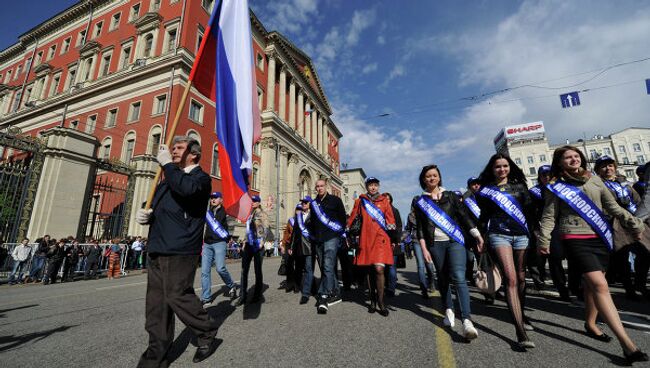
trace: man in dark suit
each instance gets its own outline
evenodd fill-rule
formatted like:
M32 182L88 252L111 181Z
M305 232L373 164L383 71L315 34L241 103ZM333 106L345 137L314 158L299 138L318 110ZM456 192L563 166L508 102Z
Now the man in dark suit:
M157 159L162 167L165 179L157 186L151 209L139 210L136 217L137 223L150 225L148 248L148 277L146 301L146 317L145 328L149 335L149 345L139 361L138 367L168 367L167 354L174 339L174 314L197 335L198 345L193 361L200 362L212 354L218 345L215 338L217 326L202 307L201 302L194 292L194 280L202 246L206 206L211 190L211 179L198 165L201 155L201 146L195 139L188 137L175 137L171 151L161 144Z

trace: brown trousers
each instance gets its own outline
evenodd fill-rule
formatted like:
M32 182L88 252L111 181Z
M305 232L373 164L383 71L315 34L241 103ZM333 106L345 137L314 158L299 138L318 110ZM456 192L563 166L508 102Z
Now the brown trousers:
M199 347L209 344L217 333L217 324L202 307L201 303L194 291L194 281L199 255L161 255L151 254L148 261L148 279L146 299L146 317L145 328L149 335L149 345L139 362L138 367L168 367L167 354L174 340L174 334L175 314L197 337Z

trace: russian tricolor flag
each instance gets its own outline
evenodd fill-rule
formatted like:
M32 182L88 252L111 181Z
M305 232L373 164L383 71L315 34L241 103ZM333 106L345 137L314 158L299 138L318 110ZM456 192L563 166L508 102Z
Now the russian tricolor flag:
M253 144L259 139L261 128L259 112L257 104L257 89L254 64L248 0L217 0L188 81L200 92L216 103L216 132L219 146L219 159L222 175L224 206L228 214L242 221L246 220L250 212L252 201L248 193L249 176L252 171Z

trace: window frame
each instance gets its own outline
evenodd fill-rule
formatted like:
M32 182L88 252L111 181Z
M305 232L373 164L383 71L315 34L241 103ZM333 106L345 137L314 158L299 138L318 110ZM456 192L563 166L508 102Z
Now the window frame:
M151 115L153 116L157 116L165 114L167 109L167 93L157 95L153 97L152 111ZM162 111L160 111L160 98L162 97L164 98L163 102Z
M69 36L62 41L62 47L60 51L60 55L62 55L68 52L70 48L72 36Z
M134 123L139 121L141 117L142 111L142 100L136 100L138 101L134 101L129 104L129 108L127 120L127 123ZM133 119L133 113L135 104L136 105L138 105L138 115L136 119Z
M104 127L107 128L112 128L118 125L117 124L117 123L119 111L119 107L115 107L107 110L107 113L105 122ZM109 117L112 117L110 116L114 116L114 120L111 125L108 124L111 124ZM114 115L113 111L115 111Z
M91 39L95 39L101 36L101 35L103 28L104 21L102 20L96 23L93 28L93 34L91 38Z
M85 132L88 134L94 134L95 131L97 127L98 118L98 114L96 112L95 114L89 115L86 120L86 125L84 129L84 133ZM91 125L88 123L90 122L93 117L94 119L94 123L92 126L92 130L89 129Z
M193 98L190 98L190 103L188 107L188 119L191 121L196 123L200 125L203 125L203 118L205 109L205 105L201 103L197 100ZM192 115L192 110L193 104L195 104L199 106L199 115L198 120L195 120Z
M109 27L109 32L119 29L119 28L121 21L122 11L118 11L112 15L110 19L111 19ZM115 18L116 20L117 18L117 23L115 23Z

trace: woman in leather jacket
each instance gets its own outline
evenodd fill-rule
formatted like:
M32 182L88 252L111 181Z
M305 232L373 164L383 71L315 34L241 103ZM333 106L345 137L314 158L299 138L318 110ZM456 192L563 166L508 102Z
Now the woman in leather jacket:
M529 230L534 223L534 207L526 183L526 177L518 166L506 155L498 153L491 157L479 177L481 184L481 190L477 196L477 202L481 210L481 214L479 218L479 228L483 234L487 234L490 249L496 254L497 261L502 272L507 304L515 326L519 346L523 349L534 348L535 344L529 340L526 331L533 329L523 313L525 298L525 267L526 253L529 243ZM504 210L485 193L491 190L509 197L517 204L523 213L528 227L524 226Z
M451 191L446 191L442 186L441 174L439 169L435 164L423 167L419 177L420 186L424 190L423 194L413 198L411 209L416 221L416 231L425 261L435 264L439 277L438 283L445 308L445 316L442 323L448 327L454 327L455 323L454 310L450 285L453 283L457 293L457 299L460 309L463 328L463 334L468 340L475 339L478 335L471 320L469 292L465 276L466 270L466 249L459 242L463 237L456 235L463 232L471 234L475 238L479 253L483 250L483 240L471 217L457 195ZM445 216L454 223L445 230L436 224L436 219L443 223L439 218ZM454 226L458 230L455 237L453 230ZM436 211L440 216L433 215L432 209Z

